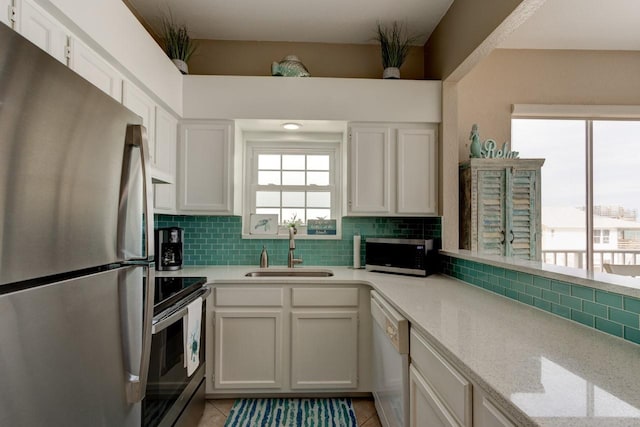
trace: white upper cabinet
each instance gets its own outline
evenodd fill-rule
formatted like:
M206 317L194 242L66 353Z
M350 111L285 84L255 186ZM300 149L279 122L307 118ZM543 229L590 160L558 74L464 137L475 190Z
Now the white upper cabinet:
M390 214L390 165L391 129L383 127L372 127L368 128L352 127L350 131L349 152L349 175L350 191L348 204L349 212L354 213L375 214Z
M156 149L155 144L155 112L156 104L148 95L132 83L125 81L123 85L122 104L133 112L140 116L147 131L147 136L152 167L156 167L155 153Z
M428 124L388 124L364 123L366 124L351 124L349 134L349 149L348 170L349 178L348 215L401 216L422 216L437 215L437 138L436 125Z
M432 214L437 214L437 199L436 194L437 182L436 129L399 129L397 144L397 213L409 215Z
M190 212L196 214L233 214L233 166L232 121L191 121L180 124L180 137L178 153L178 210L182 212Z
M16 10L16 19L14 29L26 38L62 63L67 64L67 39L69 34L65 27L32 0L16 0L15 4Z
M69 67L78 74L103 91L118 101L122 102L122 84L123 80L121 75L118 71L99 55L75 37L71 36L69 39Z
M154 158L156 159L156 168L158 172L166 177L170 184L155 184L154 201L155 210L159 212L174 213L176 206L176 187L175 183L177 148L177 132L178 122L175 117L160 107L156 107L156 129L155 133L156 139Z
M10 27L14 26L13 25L13 19L12 0L0 0L0 22Z

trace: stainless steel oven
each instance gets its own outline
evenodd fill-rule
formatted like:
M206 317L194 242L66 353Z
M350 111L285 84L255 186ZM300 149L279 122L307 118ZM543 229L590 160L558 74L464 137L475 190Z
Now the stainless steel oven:
M197 426L204 410L205 342L206 297L212 292L205 286L206 278L178 277L162 277L156 279L153 330L147 387L142 409L142 425L146 427ZM184 332L188 305L198 298L203 298L200 328L199 366L192 375L188 377L185 361L185 351Z

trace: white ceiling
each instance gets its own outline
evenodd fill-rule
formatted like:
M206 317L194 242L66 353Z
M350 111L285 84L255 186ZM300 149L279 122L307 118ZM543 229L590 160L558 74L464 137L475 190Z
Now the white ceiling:
M548 49L630 50L640 50L640 0L547 0L536 12L533 16L517 29L500 47L505 48Z
M420 35L415 45L423 45L451 4L452 0L246 0L128 0L155 30L159 30L161 17L170 10L175 22L186 24L192 38L223 40L313 42L363 44L372 42L378 20L385 25L397 21L406 25L411 34Z

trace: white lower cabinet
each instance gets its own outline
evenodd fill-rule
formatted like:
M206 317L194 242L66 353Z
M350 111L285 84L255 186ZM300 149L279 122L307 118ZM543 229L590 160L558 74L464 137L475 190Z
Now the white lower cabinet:
M322 389L357 388L358 384L358 310L344 311L312 310L314 311L294 311L291 315L291 388L296 389Z
M214 293L214 314L213 389L279 389L282 385L283 341L283 288L265 286L263 287L240 287L236 289L228 287L215 288Z
M359 352L359 348L366 348L370 345L369 322L359 329L359 320L363 312L369 313L368 293L357 287L333 287L309 285L235 285L219 285L214 289L210 313L206 316L214 327L207 334L207 394L248 394L299 393L343 391L364 392L370 391L370 381L367 374L370 369L370 352Z
M491 401L484 393L477 388L475 388L473 397L474 401L473 414L473 423L474 427L515 427L516 425L500 410L498 406Z
M410 427L459 427L459 425L440 400L435 392L413 365L410 365L410 397L409 401L410 413Z
M280 388L282 384L282 312L277 310L243 310L231 311L221 310L215 312L215 329L214 358L215 362L214 377L214 387L227 389L242 388Z
M410 335L411 376L411 426L419 427L432 424L420 424L421 417L435 415L443 422L437 425L472 427L472 385L452 364L447 361L423 335L412 328ZM424 407L425 402L429 402L429 407ZM415 398L415 406L412 405Z

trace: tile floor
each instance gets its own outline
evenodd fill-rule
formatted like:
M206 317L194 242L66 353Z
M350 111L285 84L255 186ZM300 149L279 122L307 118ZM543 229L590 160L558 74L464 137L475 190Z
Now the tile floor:
M198 427L223 427L227 417L236 399L217 399L215 400L207 400L203 416ZM381 427L375 408L373 398L353 398L352 400L358 424L359 427Z

